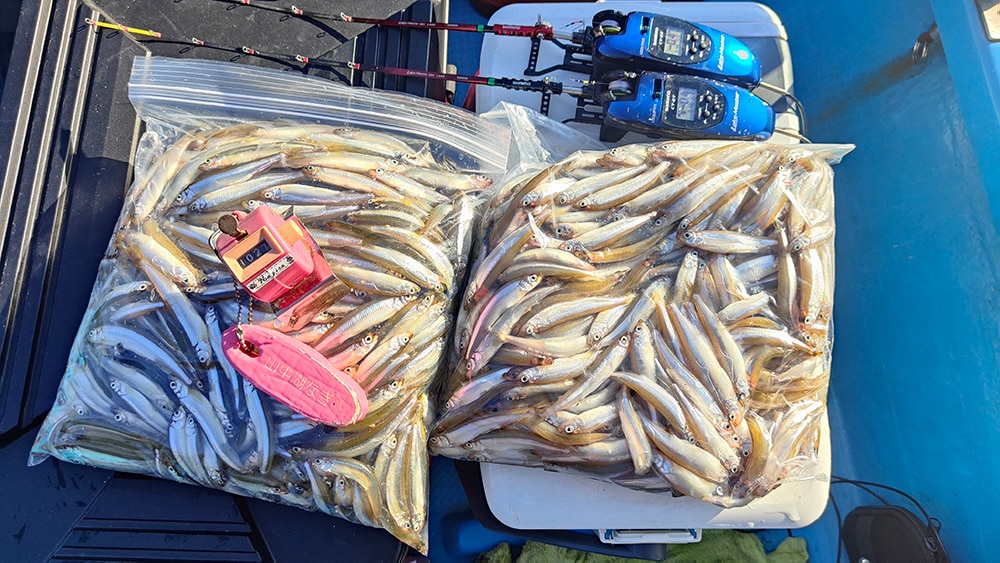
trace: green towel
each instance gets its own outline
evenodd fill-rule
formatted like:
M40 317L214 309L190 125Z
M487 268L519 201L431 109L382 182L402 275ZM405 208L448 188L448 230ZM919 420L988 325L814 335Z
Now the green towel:
M704 530L702 540L697 543L672 545L668 549L667 563L739 562L782 563L804 562L808 560L805 539L788 537L770 554L766 554L762 543L756 534L732 530Z
M786 539L770 554L765 553L762 543L755 534L731 530L705 530L699 543L670 545L664 563L745 562L778 563L795 563L808 561L808 556L805 539L790 537ZM553 562L580 563L633 563L641 560L616 557L579 551L532 541L527 541L515 563L549 563ZM509 544L501 543L491 551L480 556L479 563L513 563Z

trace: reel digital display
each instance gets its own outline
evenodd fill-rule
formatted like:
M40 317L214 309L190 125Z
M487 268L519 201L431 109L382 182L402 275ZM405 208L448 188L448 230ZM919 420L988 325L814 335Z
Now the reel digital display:
M592 59L598 75L611 68L626 68L630 70L650 70L706 77L748 88L756 87L761 81L761 64L748 46L736 37L715 29L668 16L643 12L634 12L627 14L608 10L597 13L594 18Z

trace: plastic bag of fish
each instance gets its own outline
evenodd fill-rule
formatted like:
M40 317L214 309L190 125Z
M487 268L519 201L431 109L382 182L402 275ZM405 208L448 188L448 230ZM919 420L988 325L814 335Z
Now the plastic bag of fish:
M115 470L148 474L322 512L385 529L420 551L427 552L427 430L435 414L428 390L440 370L452 321L451 305L463 277L482 192L492 181L474 170L499 170L476 154L439 141L377 129L288 120L244 121L212 117L210 108L199 118L167 123L169 110L150 118L153 106L137 105L150 128L140 143L136 177L100 271L54 406L40 429L30 460L33 465L48 457ZM208 243L221 214L263 206L298 217L318 242L335 277L304 300L274 315L236 300L233 280ZM300 415L258 390L235 371L222 353L221 332L241 320L275 329L308 344L354 378L368 392L368 415L349 426L329 427ZM382 95L345 88L331 90L360 108ZM385 104L414 107L434 102L389 95ZM299 85L319 97L331 92L328 82ZM160 81L139 83L151 89L171 82L158 70L139 74L158 74ZM230 80L237 82L263 70L240 69ZM212 63L212 73L226 75L230 68ZM462 113L452 125L479 118ZM456 153L466 166L463 172L453 165ZM246 87L271 87L269 78ZM503 137L486 125L499 147ZM392 122L390 109L375 115ZM297 80L277 71L275 80ZM283 101L282 112L298 106ZM174 63L152 61L172 70Z
M434 453L460 459L531 466L576 473L642 490L668 490L723 506L743 505L791 479L808 477L814 469L830 371L832 298L834 286L834 204L832 162L850 147L784 146L741 142L690 141L621 146L608 151L580 151L550 166L514 177L500 188L484 217L481 253L473 267L456 323L451 372L430 442Z

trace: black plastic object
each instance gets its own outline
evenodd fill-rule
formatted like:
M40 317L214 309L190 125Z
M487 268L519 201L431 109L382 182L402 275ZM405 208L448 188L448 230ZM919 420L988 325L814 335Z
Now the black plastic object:
M842 531L843 539L850 561L861 561L865 559L873 563L945 563L950 561L934 523L926 523L910 511L897 506L863 506L855 509L845 517Z
M321 560L334 559L399 561L405 552L404 546L385 531L364 527L325 515L237 497L222 492L51 461L29 469L25 462L38 425L52 404L96 276L122 206L131 173L131 161L142 127L126 95L133 58L149 51L166 56L222 60L336 77L327 70L297 68L271 60L179 44L137 44L114 29L96 32L83 21L97 18L167 32L177 31L217 42L274 50L288 49L333 59L356 54L369 64L391 62L440 71L435 33L417 30L370 30L355 24L335 24L289 19L274 12L208 0L117 0L92 6L64 0L25 1L14 37L13 50L0 104L0 308L0 488L6 521L3 560L82 559ZM438 3L429 0L385 0L364 3L367 13L382 17L398 15L409 20L431 18ZM441 87L424 81L388 79L373 84L424 96ZM300 0L302 7L340 11L349 3ZM372 77L351 74L345 77L357 85Z
M453 461L465 492L473 515L487 529L509 535L578 550L620 557L661 561L666 558L667 549L665 544L608 544L601 542L593 531L553 530L521 530L510 527L501 522L490 510L483 485L480 463L461 461Z

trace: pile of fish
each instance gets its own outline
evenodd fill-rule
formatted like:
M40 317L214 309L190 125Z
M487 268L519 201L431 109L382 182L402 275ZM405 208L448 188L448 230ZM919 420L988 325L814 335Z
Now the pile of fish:
M723 506L741 506L815 467L829 376L833 279L833 175L827 161L813 149L741 142L694 141L623 146L606 152L579 152L543 170L518 177L504 185L484 216L482 247L461 302L443 408L429 440L434 453L461 459L542 467L602 479L640 490L668 490Z
M122 471L150 474L331 514L387 530L424 553L427 546L427 430L435 415L428 390L442 364L451 324L451 302L463 278L480 191L492 183L487 177L455 171L425 145L374 131L282 123L255 123L185 132L138 173L99 276L54 407L38 435L32 458L37 464L49 454L64 460ZM233 280L208 244L219 216L234 210L250 210L262 204L297 216L316 238L336 277L299 303L274 316L237 299ZM334 428L307 419L260 392L236 373L221 352L221 332L238 319L282 331L314 347L368 391L369 414L356 424Z

